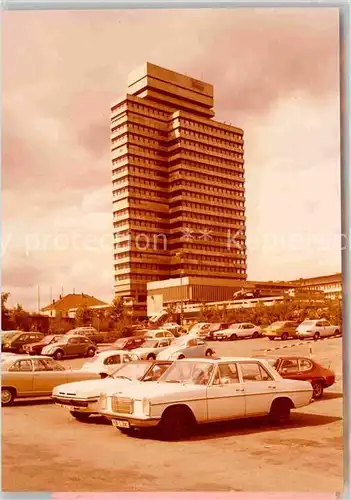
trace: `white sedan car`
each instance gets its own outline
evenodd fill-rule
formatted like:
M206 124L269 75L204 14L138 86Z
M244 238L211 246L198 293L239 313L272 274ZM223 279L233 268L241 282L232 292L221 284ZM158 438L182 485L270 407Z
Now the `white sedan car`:
M104 351L97 354L92 358L90 359L82 366L81 371L91 372L96 373L102 377L106 377L116 371L116 370L121 364L126 363L139 359L137 355L133 353L128 351L118 350L111 350L107 351Z
M79 421L87 421L91 415L99 414L99 396L103 394L115 393L121 386L135 382L149 382L158 380L159 378L172 363L168 361L137 361L123 364L115 370L113 374L104 379L92 380L87 383L69 383L56 386L52 393L52 398L57 405L70 411L71 415Z
M246 417L270 415L275 422L283 423L289 420L291 409L305 406L312 402L313 389L309 382L283 379L267 361L261 359L232 357L234 358L223 358L185 359L176 361L157 382L144 385L130 384L122 390L100 402L100 413L112 421L113 425L126 434L131 434L134 429L157 426L165 438L178 439L188 433L194 424L223 421Z
M159 353L166 348L170 346L173 340L172 338L167 338L161 339L148 339L139 347L132 350L133 354L137 355L139 359L151 360L156 358Z
M331 323L325 319L314 319L312 320L305 320L297 327L296 334L298 338L312 338L316 340L320 338L337 335L341 332L340 326L335 325L331 325Z
M234 324L231 324L230 327L224 330L219 330L213 334L213 340L236 340L240 338L257 338L261 336L262 332L261 328L251 323L238 323Z

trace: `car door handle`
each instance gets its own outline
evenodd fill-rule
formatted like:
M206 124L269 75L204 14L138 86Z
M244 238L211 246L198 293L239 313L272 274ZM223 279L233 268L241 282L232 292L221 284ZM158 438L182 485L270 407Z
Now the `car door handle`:
M267 387L270 389L276 389L276 386L275 385L271 385Z
M242 388L240 389L236 389L236 392L244 392L244 389Z

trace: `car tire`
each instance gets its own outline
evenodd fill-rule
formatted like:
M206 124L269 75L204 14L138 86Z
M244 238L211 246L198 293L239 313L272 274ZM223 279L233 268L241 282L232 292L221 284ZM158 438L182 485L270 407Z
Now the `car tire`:
M11 405L14 401L15 397L16 394L14 389L10 388L2 387L1 392L1 405L3 406L7 406Z
M156 358L155 354L150 354L147 356L147 360L156 360Z
M108 377L108 374L106 373L100 373L99 375L101 379L104 379Z
M95 354L96 350L94 348L90 347L87 351L87 357L93 357Z
M182 406L177 407L173 407L166 409L162 416L161 420L159 425L162 439L176 441L186 437L190 434L195 423L194 417L190 409Z
M64 352L60 349L61 350L57 350L53 355L53 358L56 360L62 360L64 356Z
M234 341L238 339L237 335L236 334L232 334L230 338L231 341Z
M288 399L278 399L273 401L270 412L270 416L271 422L275 425L283 425L288 423L290 419L290 411L292 407L292 402Z
M340 332L337 328L334 333L334 335L340 335Z
M319 340L320 338L320 333L319 332L315 332L314 336L313 334L313 339L315 340Z
M211 357L213 355L213 351L210 349L208 349L205 354L206 357Z
M324 385L322 381L321 380L317 380L312 382L313 392L313 398L316 399L321 399L323 395L324 389Z
M180 355L179 355L177 359L180 360L180 359L184 359L186 357L182 354Z
M259 333L258 332L254 332L252 336L253 339L255 339L259 337Z
M91 413L86 413L71 411L70 413L77 421L82 422L86 422L89 420L90 414Z
M282 340L284 341L288 340L289 336L287 332L284 332L281 337Z

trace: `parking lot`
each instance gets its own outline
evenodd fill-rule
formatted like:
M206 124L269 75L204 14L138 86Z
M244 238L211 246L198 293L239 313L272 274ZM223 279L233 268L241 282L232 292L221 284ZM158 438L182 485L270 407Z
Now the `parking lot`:
M107 423L94 419L88 423L80 423L74 420L67 411L42 400L19 402L13 406L1 409L3 434L2 485L4 491L285 491L334 492L343 490L343 467L342 460L343 439L342 432L342 339L334 338L277 350L276 354L298 353L309 355L310 345L314 357L336 371L336 384L325 391L323 399L299 410L293 411L291 424L282 428L272 427L265 418L202 426L193 437L181 442L163 442L150 435L137 438L124 436ZM249 356L263 354L263 350L295 344L295 340L271 342L265 338L259 339L209 343L219 355ZM78 369L85 361L81 359L63 361L66 366Z

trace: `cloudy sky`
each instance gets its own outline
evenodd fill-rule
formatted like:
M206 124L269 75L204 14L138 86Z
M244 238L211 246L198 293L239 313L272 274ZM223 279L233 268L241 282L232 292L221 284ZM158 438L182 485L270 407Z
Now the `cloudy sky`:
M214 84L216 118L245 128L246 159L248 279L288 279L340 272L340 173L338 13L336 9L262 9L228 10L211 10L8 12L3 13L3 90L2 209L3 213L2 256L2 289L11 292L12 303L22 302L27 308L37 309L37 285L41 289L41 307L49 303L51 286L53 297L76 290L110 301L113 289L112 224L112 200L109 131L110 104L125 92L128 72L148 61Z

